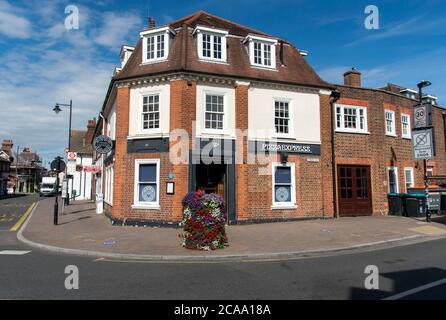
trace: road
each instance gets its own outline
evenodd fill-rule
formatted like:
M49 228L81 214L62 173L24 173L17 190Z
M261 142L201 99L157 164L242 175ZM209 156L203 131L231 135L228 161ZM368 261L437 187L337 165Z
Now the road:
M235 262L213 263L158 263L138 261L109 260L50 253L25 246L16 239L16 233L8 230L11 226L37 197L24 197L0 201L0 213L13 214L15 220L1 225L0 238L0 299L181 299L380 299L388 298L397 299L446 299L446 239L432 241L384 249L325 257L278 261ZM379 271L379 290L367 290L364 285L367 275L363 272L368 265L375 265ZM68 265L75 265L79 271L79 290L67 290L64 284L67 276L64 272Z

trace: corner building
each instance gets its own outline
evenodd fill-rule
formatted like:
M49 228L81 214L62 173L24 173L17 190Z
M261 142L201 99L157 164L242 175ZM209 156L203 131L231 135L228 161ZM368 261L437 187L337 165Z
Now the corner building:
M320 123L330 123L330 96L333 86L321 80L304 58L305 54L286 41L200 11L192 15L160 27L151 26L140 33L140 39L135 47L124 45L121 51L122 67L117 69L108 90L97 129L114 140L115 149L104 157L102 172L106 214L115 222L131 225L176 224L182 219L182 199L187 192L200 189L221 194L226 202L230 223L243 223L290 220L305 218L333 217L333 202L330 128ZM172 155L181 154L180 163L172 162ZM179 148L180 134L185 147Z

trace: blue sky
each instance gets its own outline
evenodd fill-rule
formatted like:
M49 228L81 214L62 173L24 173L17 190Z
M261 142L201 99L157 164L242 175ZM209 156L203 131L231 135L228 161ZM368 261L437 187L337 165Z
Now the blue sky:
M444 78L446 71L446 0L397 0L375 1L342 0L332 1L308 0L182 0L160 1L155 0L125 1L84 1L32 0L22 1L0 0L0 128L0 140L11 137L16 145L31 147L49 160L61 152L67 143L68 114L66 110L57 115L50 111L56 102L74 101L73 128L84 129L89 118L96 117L102 104L113 69L119 62L118 56L121 45L125 43L133 44L137 41L139 29L147 25L148 6L158 25L203 10L233 21L290 40L297 48L310 51L307 59L324 80L337 83L342 82L342 73L353 66L363 72L363 86L380 87L390 82L413 88L422 79L429 79L433 84L428 91L439 97L441 105L446 105L446 88ZM70 4L78 6L80 15L80 30L68 30L64 29L65 7ZM377 5L380 15L380 30L368 30L364 27L365 7L370 4Z

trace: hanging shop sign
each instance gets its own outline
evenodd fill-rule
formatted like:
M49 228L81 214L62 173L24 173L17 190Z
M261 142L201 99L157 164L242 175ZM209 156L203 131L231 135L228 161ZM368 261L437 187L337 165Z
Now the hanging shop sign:
M84 165L82 168L83 172L88 173L95 173L100 172L100 167L93 165Z
M434 141L434 133L432 128L422 130L412 131L413 156L414 160L425 160L433 158L435 156Z
M95 138L93 142L93 146L96 152L100 153L101 154L106 154L110 152L112 150L113 146L113 142L110 137L104 135L100 135Z

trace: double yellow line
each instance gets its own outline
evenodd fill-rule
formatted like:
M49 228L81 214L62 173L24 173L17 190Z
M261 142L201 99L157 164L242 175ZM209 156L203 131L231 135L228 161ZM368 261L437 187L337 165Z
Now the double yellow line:
M10 230L10 231L15 232L17 231L26 219L31 212L35 207L36 206L36 202L35 202L31 204L31 205L27 210L20 218L17 222Z

